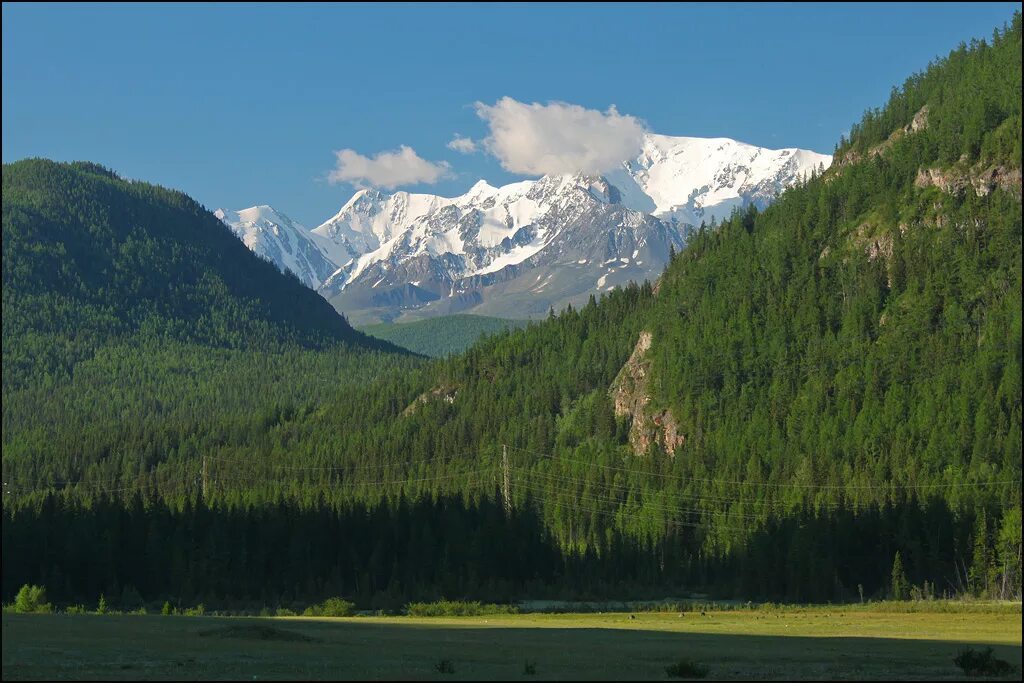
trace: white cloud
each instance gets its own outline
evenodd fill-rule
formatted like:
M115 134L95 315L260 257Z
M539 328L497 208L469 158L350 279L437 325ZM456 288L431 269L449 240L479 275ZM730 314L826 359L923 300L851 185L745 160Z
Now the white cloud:
M471 154L477 152L477 143L470 138L461 136L460 134L456 133L453 139L446 144L448 148L463 154Z
M336 168L328 173L328 181L332 183L347 182L357 185L364 185L393 189L399 186L422 183L432 184L450 175L450 165L446 162L431 162L422 158L410 147L403 145L397 150L379 153L372 158L362 155L351 149L343 149L336 152Z
M505 96L492 105L476 102L477 115L489 125L490 134L482 143L500 162L503 168L513 173L536 175L583 172L596 174L612 170L641 152L646 128L642 121L632 116L619 114L614 106L603 112L561 102L526 104Z

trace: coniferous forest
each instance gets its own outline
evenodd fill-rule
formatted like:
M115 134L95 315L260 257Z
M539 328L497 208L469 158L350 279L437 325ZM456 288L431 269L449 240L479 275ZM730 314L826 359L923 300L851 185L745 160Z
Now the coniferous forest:
M142 601L234 606L303 604L339 594L371 608L442 597L505 601L527 598L660 597L698 593L745 600L834 601L950 594L1021 597L1021 14L989 39L960 46L894 90L886 106L869 112L836 147L833 166L786 191L766 210L738 210L724 223L701 226L656 282L627 286L540 321L489 336L460 354L435 361L359 333L314 292L255 256L203 207L181 193L126 179L94 164L27 160L3 166L3 600L27 583L44 584L55 603L94 602L101 593L129 608Z

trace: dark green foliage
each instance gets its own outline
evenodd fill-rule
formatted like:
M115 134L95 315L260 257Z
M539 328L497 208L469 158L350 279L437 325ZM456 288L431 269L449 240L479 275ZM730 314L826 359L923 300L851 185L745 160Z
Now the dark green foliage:
M88 600L133 586L149 601L304 605L338 594L374 610L439 599L507 601L520 597L659 596L697 591L751 599L834 601L965 591L999 598L1021 595L1021 204L1010 183L976 193L970 173L989 163L1020 171L1020 15L1009 30L940 62L899 91L895 114L870 114L842 149L862 156L789 190L765 212L741 211L716 229L700 231L667 268L656 297L648 284L626 287L538 324L489 336L460 355L434 362L366 349L328 306L254 257L187 197L84 167L33 161L4 167L3 596L12 596L22 583L44 581L57 601ZM616 417L608 390L645 329L654 337L647 357L651 412L670 411L686 441L669 455L655 445L637 456L629 442L630 418ZM921 169L966 176L962 192L916 182ZM875 157L866 151L905 125L927 103L928 126L896 137ZM510 514L501 505L503 446L508 446ZM983 103L954 112L964 87Z
M372 336L392 343L398 346L426 356L440 358L463 352L483 336L511 329L525 327L529 321L463 314L436 317L409 323L384 323L361 327L360 331Z
M455 674L455 669L454 665L452 661L448 659L442 659L437 662L434 667L437 673L446 674Z
M322 617L349 617L355 614L355 604L339 597L333 597L327 599L320 603L309 607L303 612L303 616Z
M935 61L923 72L911 76L901 89L894 88L885 108L867 111L862 121L851 129L850 139L842 141L837 149L837 157L851 150L864 151L889 139L896 132L911 124L913 117L925 106L929 107L928 124L925 130L917 134L924 150L937 161L953 163L963 155L997 163L1010 163L1019 168L1021 156L1021 15L1016 12L1009 26L995 32L991 42L974 39L969 44L963 43L946 57Z
M672 678L694 678L698 679L705 678L709 672L708 668L696 662L689 658L681 658L681 659L665 668L666 675Z
M890 597L894 600L906 600L909 596L908 585L899 550L897 551L893 563L891 577L891 586Z
M532 662L528 660L524 662L523 675L530 675L528 676L536 675L537 671L536 662Z
M1017 149L997 160L1020 173L1021 15L1017 14L1011 28L985 43L957 52L910 81L881 114L869 114L840 153L869 148L928 104L927 127L899 136L881 154L833 169L786 193L767 210L738 213L714 231L701 231L666 271L652 316L652 407L670 409L687 440L676 456L682 491L706 517L716 517L706 549L720 553L736 546L743 531L786 510L805 511L822 520L840 510L858 511L838 534L848 544L869 523L863 511L910 501L902 521L892 519L880 541L890 560L898 549L910 583L945 581L933 568L945 563L947 576L954 575L952 560L976 565L972 578L975 593L994 596L1004 587L986 572L1000 564L992 555L991 525L966 526L1019 505L1021 472L1021 188L945 192L916 182L922 167L970 177L996 137L1010 130ZM818 600L861 573L821 555L809 564L795 560L823 539L794 528L790 556L769 559L775 576L790 574L787 591L824 580ZM755 540L740 551L743 594L764 583L764 560ZM924 548L926 538L942 529L958 539L944 560ZM952 528L929 516L937 499L953 510ZM973 102L999 101L979 123ZM1008 548L1004 556L1015 578L1019 554ZM954 130L977 130L972 142ZM1006 595L1020 595L1019 581Z
M1004 676L1013 672L1014 668L1007 661L994 657L993 647L987 647L983 650L975 650L971 647L967 647L958 652L953 661L967 676Z
M126 181L97 165L32 159L3 165L2 190L4 388L24 383L29 375L66 379L78 362L113 340L177 340L235 349L276 349L292 345L318 349L341 342L370 348L387 346L354 331L322 298L251 253L217 218L184 194L141 182Z
M422 617L481 616L485 615L516 614L519 610L513 605L482 604L478 601L457 601L441 600L436 602L426 603L411 603L407 605L405 611L409 616Z

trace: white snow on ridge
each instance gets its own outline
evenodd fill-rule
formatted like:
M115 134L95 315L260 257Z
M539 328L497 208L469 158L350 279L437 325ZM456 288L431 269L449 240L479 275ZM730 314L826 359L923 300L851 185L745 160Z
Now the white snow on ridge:
M329 297L340 292L368 272L392 274L374 277L374 285L391 287L402 284L401 273L410 272L409 279L427 277L423 263L453 279L490 274L523 262L555 244L552 253L565 254L585 273L604 259L603 270L641 266L640 247L653 244L650 215L656 216L681 244L685 234L681 227L726 218L734 208L753 203L764 207L778 193L831 162L830 156L799 149L769 150L726 138L677 137L647 134L641 154L601 178L576 174L544 177L495 187L481 179L462 195L451 197L401 191L359 190L328 220L310 231L265 204L236 212L220 210L216 213L251 250L299 276L302 281ZM587 226L600 224L608 216L616 227L640 230L627 250L611 259L588 252L573 252L584 233L576 232L571 245L560 234L565 225ZM661 256L645 251L645 256L657 268ZM606 285L607 273L598 281L598 289ZM409 263L411 270L399 269Z
M315 289L321 285L336 267L327 254L330 245L304 227L267 205L260 205L237 211L218 209L213 213L253 252L277 265L279 269L290 271L296 275L308 286Z
M744 196L767 203L774 194L802 179L820 166L827 168L831 162L831 156L794 148L773 150L758 147L727 138L706 138L680 137L646 134L642 153L635 159L625 163L625 169L641 189L655 204L653 214L660 217L674 217L684 223L693 224L726 217Z

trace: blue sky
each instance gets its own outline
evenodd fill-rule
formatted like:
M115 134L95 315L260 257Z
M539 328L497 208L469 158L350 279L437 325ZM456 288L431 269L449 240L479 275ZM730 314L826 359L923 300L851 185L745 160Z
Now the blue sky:
M462 193L481 177L496 185L524 177L506 170L492 154L459 154L446 146L456 132L479 141L489 132L473 103L492 105L505 96L523 103L565 102L606 113L611 105L663 135L725 136L766 147L801 147L827 153L866 107L883 105L891 87L971 37L986 38L1012 16L1019 3L868 5L645 5L641 4L503 5L45 5L4 3L2 11L2 158L6 162L30 156L98 161L124 175L182 189L210 208L241 208L266 202L312 228L333 214L354 191L351 183L327 181L339 149L370 156L407 145L422 159L450 165L438 182L405 187L450 195Z

